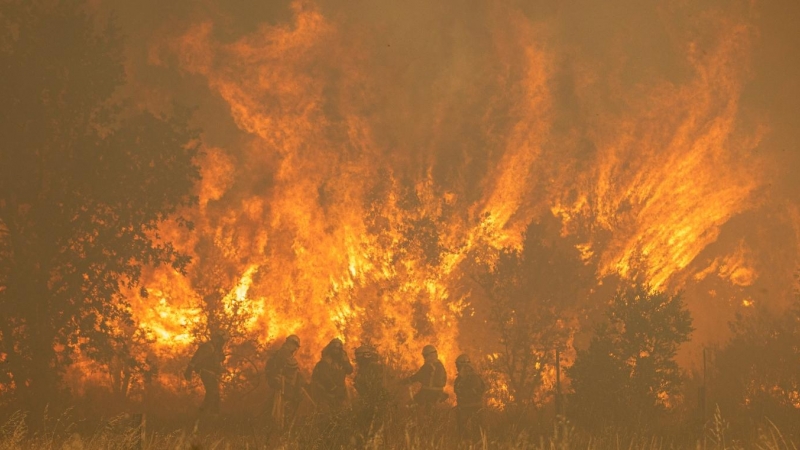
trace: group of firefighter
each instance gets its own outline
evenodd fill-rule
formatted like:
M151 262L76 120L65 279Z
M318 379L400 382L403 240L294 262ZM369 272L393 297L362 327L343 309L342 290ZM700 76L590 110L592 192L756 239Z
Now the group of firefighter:
M336 337L323 348L319 362L313 368L310 384L304 379L295 356L301 344L297 335L289 335L279 349L268 358L265 368L266 379L271 391L270 415L276 427L283 428L289 423L294 423L300 405L306 399L319 413L335 413L344 410L349 402L345 379L354 372L353 385L359 397L361 420L366 423L381 420L390 401L390 394L385 384L384 366L375 347L365 344L355 349L355 369L351 363L341 340ZM474 436L480 427L479 416L486 385L472 365L469 356L463 353L456 360L457 375L453 387L455 395L458 430L462 436ZM225 356L223 349L227 338L222 334L212 334L211 339L201 344L193 356L184 374L188 382L196 372L206 389L201 411L213 414L220 410L220 382ZM446 370L434 345L426 345L422 351L424 362L417 372L401 381L405 385L419 384L419 389L413 394L411 403L422 411L430 412L436 404L447 400L448 396L444 391L447 380Z

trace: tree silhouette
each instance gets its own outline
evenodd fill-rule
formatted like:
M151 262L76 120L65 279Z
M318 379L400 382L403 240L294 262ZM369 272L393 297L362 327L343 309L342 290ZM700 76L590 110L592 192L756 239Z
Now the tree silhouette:
M536 392L542 382L543 374L548 366L552 367L556 347L563 347L571 332L568 318L573 316L588 280L592 279L593 268L582 262L573 242L559 235L560 223L555 217L549 216L527 226L522 250L505 249L500 251L496 260L483 271L476 279L490 300L488 315L489 322L499 337L500 351L488 367L506 380L510 398L501 399L522 406L534 401Z
M798 409L800 402L800 300L796 300L792 307L784 311L771 310L759 303L737 314L731 325L733 336L727 344L715 354L714 374L711 383L713 388L714 402L719 404L725 413L740 420L761 420L766 416L778 426L789 428L794 427L800 417Z
M687 341L692 330L690 314L685 308L680 294L672 295L662 292L653 292L647 284L638 283L618 290L606 313L607 321L600 324L587 350L579 351L575 363L567 372L571 380L574 391L570 404L572 418L589 425L634 423L643 424L671 406L679 395L680 371L674 358L680 344Z
M53 2L4 2L2 19L10 33L0 37L0 66L3 72L0 94L4 104L0 114L0 258L0 332L1 382L28 400L52 401L58 385L60 370L68 363L71 352L82 344L84 352L98 356L113 354L122 346L115 344L119 325L130 325L128 309L119 287L137 285L144 264L168 263L181 270L189 260L159 237L158 224L195 200L190 194L199 173L193 162L198 147L195 133L186 126L186 113L167 120L111 100L124 79L121 42L112 28L98 29L76 0Z

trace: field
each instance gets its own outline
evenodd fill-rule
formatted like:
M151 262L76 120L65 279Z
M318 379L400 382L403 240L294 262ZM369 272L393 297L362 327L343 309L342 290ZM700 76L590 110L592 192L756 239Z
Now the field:
M788 434L791 430L780 430L768 420L748 431L732 427L718 411L704 425L680 424L658 430L627 427L589 431L579 429L565 420L556 423L552 417L535 422L535 415L528 416L527 421L514 421L499 413L485 414L484 421L488 430L479 432L471 439L462 439L457 435L454 409L443 408L420 417L417 411L408 408L388 413L382 425L363 426L352 411L336 415L306 417L286 426L284 431L273 430L260 418L231 416L227 415L182 420L150 419L137 415L119 415L110 419L80 420L74 418L74 411L68 410L59 416L33 420L21 411L11 415L1 427L0 449L53 450L136 449L148 450L167 449L183 450L216 449L347 449L351 448L408 450L429 449L656 449L797 449L795 442Z

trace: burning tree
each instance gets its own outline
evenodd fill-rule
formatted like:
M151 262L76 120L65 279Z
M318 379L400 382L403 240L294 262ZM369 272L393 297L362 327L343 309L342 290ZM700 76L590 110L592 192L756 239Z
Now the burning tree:
M159 236L158 225L178 210L193 203L191 191L199 173L193 161L198 149L195 133L187 127L185 114L173 119L164 119L111 100L124 78L121 41L110 27L99 31L78 1L5 3L2 17L15 36L5 35L0 43L0 64L5 72L0 94L5 103L0 120L0 243L0 357L4 362L0 380L5 388L14 390L31 401L52 401L57 390L59 375L77 349L110 365L129 360L130 352L122 330L133 328L121 286L137 286L143 265L167 263L180 270L189 261ZM129 381L123 371L114 384L123 389Z
M548 368L553 366L555 348L566 346L573 332L570 321L591 279L592 268L582 262L574 244L571 240L560 236L558 219L547 217L528 226L522 250L506 249L500 251L495 262L478 279L491 301L488 316L495 331L499 336L500 349L491 360L489 367L507 382L508 398L500 399L521 406L533 402Z
M574 391L571 406L574 418L589 425L608 423L639 423L674 405L681 379L679 367L674 359L679 345L688 341L693 322L680 294L673 295L653 290L643 282L618 290L606 313L607 321L599 324L588 349L579 351L575 363L568 371Z

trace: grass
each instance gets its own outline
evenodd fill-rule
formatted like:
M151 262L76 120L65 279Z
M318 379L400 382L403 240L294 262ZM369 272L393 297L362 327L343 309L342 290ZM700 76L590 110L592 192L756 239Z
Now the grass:
M177 450L277 449L288 450L314 448L351 448L413 450L422 449L523 449L546 450L589 449L658 450L667 449L738 450L743 449L786 450L798 447L767 419L746 442L735 439L730 426L718 409L702 430L693 435L678 432L672 435L664 435L623 428L590 433L578 429L566 421L542 428L534 424L515 424L496 414L488 420L490 430L478 434L470 441L457 437L452 410L441 409L421 417L412 409L403 409L389 412L382 424L359 423L351 412L322 416L310 416L295 422L291 429L282 431L272 429L257 418L239 418L228 416L201 418L181 424L141 424L139 419L126 414L103 420L87 421L72 419L70 410L53 419L46 416L35 431L29 425L28 416L20 411L11 415L0 429L0 449L60 450L129 449L154 450L166 449Z

